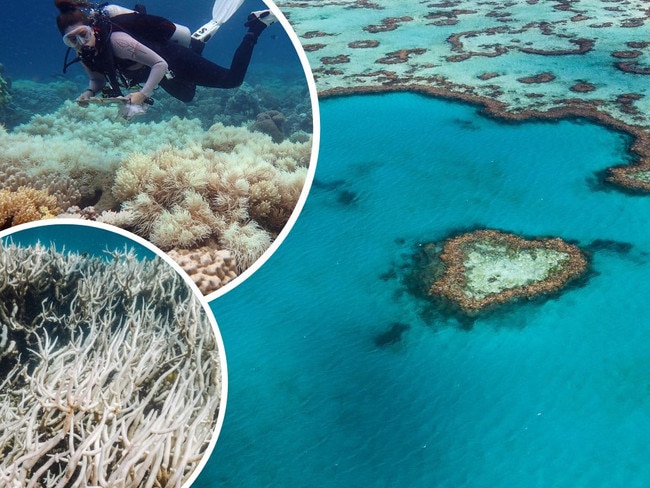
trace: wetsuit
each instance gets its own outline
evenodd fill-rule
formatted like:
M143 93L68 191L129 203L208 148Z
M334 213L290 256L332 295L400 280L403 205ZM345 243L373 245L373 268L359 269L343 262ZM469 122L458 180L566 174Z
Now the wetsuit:
M146 46L123 31L115 31L110 36L109 41L112 48L115 64L132 84L143 84L141 92L149 98L158 84L173 97L185 102L191 101L195 94L196 86L223 88L233 88L241 85L248 68L257 37L254 33L248 32L234 54L230 68L225 68L207 60L190 48L172 43ZM106 84L105 74L95 71L84 63L89 79L89 89L96 93ZM171 75L166 77L167 72Z

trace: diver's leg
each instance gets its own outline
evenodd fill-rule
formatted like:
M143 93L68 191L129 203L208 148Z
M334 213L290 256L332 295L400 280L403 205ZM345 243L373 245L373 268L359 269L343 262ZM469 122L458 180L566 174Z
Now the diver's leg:
M178 46L168 46L168 55L166 59L176 79L187 81L202 86L220 88L234 88L241 85L248 69L257 37L254 33L248 32L236 50L234 54L229 68L222 67L204 58L192 50Z
M172 78L172 79L163 78L159 85L170 95L183 102L189 102L193 100L196 90L196 85L188 82Z
M201 62L192 56L179 59L179 66L174 70L177 76L188 76L192 82L202 86L224 88L233 88L241 85L248 69L254 47L260 34L270 25L276 22L277 18L268 10L250 12L245 25L249 29L244 38L235 52L229 69L221 67L211 62ZM196 54L201 54L205 44L193 36L190 48ZM186 67L180 69L180 64Z

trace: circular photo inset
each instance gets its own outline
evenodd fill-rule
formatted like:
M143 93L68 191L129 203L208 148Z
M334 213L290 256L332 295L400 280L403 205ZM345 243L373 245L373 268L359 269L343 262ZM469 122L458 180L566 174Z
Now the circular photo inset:
M0 229L40 219L75 218L106 223L133 232L169 254L187 271L204 295L221 294L240 283L267 259L289 232L302 207L313 178L319 137L319 120L315 85L303 49L287 20L274 5L258 0L227 0L136 6L57 0L50 6L51 24L43 45L14 64L5 59L0 67L0 147L4 148L0 165ZM17 46L32 46L32 39L21 40L21 32L44 13L40 7L36 12L22 8L5 15L23 29L6 26ZM59 73L67 49L69 62L60 76L44 78L43 73ZM32 70L25 70L24 59L39 59Z
M71 220L53 220L18 226L0 236L0 486L15 487L172 487L189 486L207 460L223 420L227 380L222 341L215 322L196 285L189 280L177 264L143 240L105 225Z

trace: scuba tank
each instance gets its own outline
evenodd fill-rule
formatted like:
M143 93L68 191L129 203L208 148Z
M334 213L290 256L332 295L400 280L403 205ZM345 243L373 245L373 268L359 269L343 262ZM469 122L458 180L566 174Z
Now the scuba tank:
M185 47L189 47L191 42L191 33L188 27L172 22L163 17L147 14L145 8L141 5L136 6L136 10L132 10L118 5L109 4L109 5L100 6L96 12L109 18L114 27L117 26L117 30L122 30L146 45L148 41L162 43L172 43L181 45Z
M192 38L189 28L175 23L163 17L147 14L144 6L137 4L134 10L111 4L103 4L87 10L87 15L98 39L97 46L92 52L83 53L72 61L68 62L69 48L66 53L63 70L64 74L71 64L83 60L86 65L96 71L104 73L107 79L108 85L105 89L104 96L114 97L121 96L120 84L128 87L132 85L116 64L109 41L111 33L115 31L122 31L134 38L139 42L160 54L166 45L170 43L176 44L186 47L193 47L195 42Z

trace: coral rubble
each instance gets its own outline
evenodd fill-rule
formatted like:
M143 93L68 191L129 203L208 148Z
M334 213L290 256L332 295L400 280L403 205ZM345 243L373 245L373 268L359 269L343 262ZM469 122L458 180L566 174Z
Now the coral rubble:
M587 270L587 259L579 248L558 238L527 240L512 234L508 234L493 230L480 230L455 237L446 241L439 257L443 270L440 276L434 281L429 290L431 295L445 298L455 304L466 313L474 313L494 305L522 298L530 299L540 295L557 292L569 282L582 275Z
M106 258L61 252L39 245L25 247L9 244L0 247L0 453L0 486L146 486L177 487L188 480L209 446L220 408L222 378L217 339L202 304L176 272L159 257L141 260L130 250L107 252Z

